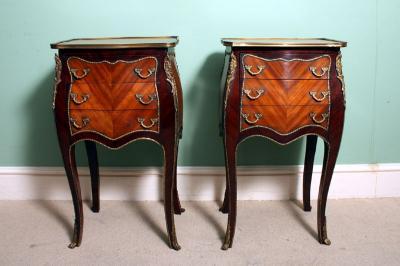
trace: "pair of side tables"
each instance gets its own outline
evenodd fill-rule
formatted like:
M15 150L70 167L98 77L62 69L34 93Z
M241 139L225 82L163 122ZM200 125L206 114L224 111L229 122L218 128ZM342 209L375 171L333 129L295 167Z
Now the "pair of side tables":
M81 141L85 142L90 169L92 193L92 211L99 212L99 170L95 143L101 144L111 149L118 149L136 140L145 139L158 143L164 150L164 185L165 216L170 246L176 250L180 250L175 231L174 214L181 214L184 210L180 204L177 188L176 174L178 147L182 132L182 112L183 105L182 90L174 50L178 42L178 37L131 37L127 38L75 39L51 44L51 48L57 49L53 106L59 143L72 196L75 214L75 223L71 248L79 246L82 240L83 224L82 198L76 165L74 145ZM228 224L223 249L231 248L235 231L237 207L236 149L239 143L252 136L261 136L285 145L307 134L307 139L303 181L303 202L305 211L310 211L310 188L317 137L323 138L325 145L324 159L318 199L318 239L321 244L330 244L327 234L325 211L328 192L342 136L345 107L345 89L342 69L340 48L346 46L346 42L324 39L301 39L234 38L221 40L226 47L225 62L222 77L222 121L226 166L226 185L225 198L220 211L228 214Z

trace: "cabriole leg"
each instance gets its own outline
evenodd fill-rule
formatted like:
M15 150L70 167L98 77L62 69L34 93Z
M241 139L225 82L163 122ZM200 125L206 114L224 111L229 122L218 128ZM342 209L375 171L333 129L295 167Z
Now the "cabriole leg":
M323 167L322 172L319 191L318 202L318 238L320 243L323 244L330 245L331 243L328 237L327 232L326 209L327 198L332 177L339 149L339 145L338 141L332 141L330 144L325 141L324 158Z
M181 248L178 243L175 230L174 217L174 205L173 192L175 188L174 183L175 178L174 173L175 161L176 155L176 151L175 142L164 145L165 155L165 173L164 177L165 181L164 190L164 206L166 222L167 229L169 241L171 248L178 250Z
M75 215L75 219L73 236L71 244L69 246L70 249L80 246L82 240L83 226L83 213L81 193L79 180L76 166L75 155L75 147L73 146L69 147L69 145L62 145L62 154L64 165L70 188L74 207Z
M226 165L227 187L227 191L225 199L228 199L228 222L225 237L224 243L222 247L223 250L227 250L227 249L232 247L233 239L235 234L235 230L237 211L237 189L236 166L236 143L232 141L226 141L225 145L226 153Z

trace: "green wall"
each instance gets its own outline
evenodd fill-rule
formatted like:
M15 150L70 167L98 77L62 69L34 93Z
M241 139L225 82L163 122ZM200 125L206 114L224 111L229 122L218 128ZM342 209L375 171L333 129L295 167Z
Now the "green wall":
M339 163L379 163L400 162L400 144L396 141L399 130L400 89L398 83L400 72L399 53L400 29L400 0L359 0L351 1L291 0L227 1L205 0L200 1L174 0L165 1L79 0L60 1L48 0L0 0L0 87L2 94L0 108L0 166L59 166L61 163L51 109L54 57L55 51L49 48L49 43L76 37L180 35L180 42L176 49L184 93L184 135L180 147L179 164L186 166L204 165L217 166L224 163L221 139L218 134L219 77L223 63L224 48L220 42L220 37L325 37L348 41L349 46L343 50L344 72L347 90L347 110L345 128ZM301 164L303 159L304 139L286 146L281 146L265 140L254 138L243 143L239 149L239 164ZM100 157L102 165L125 166L162 165L161 149L153 143L138 142L118 151L109 151L100 147ZM83 145L78 144L78 158L80 163L85 164ZM320 141L316 160L321 163L322 151Z

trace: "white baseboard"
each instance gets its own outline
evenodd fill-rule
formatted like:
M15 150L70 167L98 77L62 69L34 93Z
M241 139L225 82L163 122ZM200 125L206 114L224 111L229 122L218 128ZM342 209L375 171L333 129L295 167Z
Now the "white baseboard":
M334 174L328 198L361 198L400 197L400 164L359 164L355 165L337 165ZM70 200L71 198L66 176L62 167L0 167L0 200ZM238 200L272 200L301 199L302 191L302 166L262 166L258 167L238 167ZM150 201L161 200L163 194L162 169L154 167L146 168L100 168L101 182L101 189L100 196L102 200L121 200ZM225 167L178 167L178 188L181 200L221 200L225 189ZM89 172L87 168L79 168L83 199L90 199L90 183ZM321 166L315 166L311 192L312 199L316 199L321 171Z

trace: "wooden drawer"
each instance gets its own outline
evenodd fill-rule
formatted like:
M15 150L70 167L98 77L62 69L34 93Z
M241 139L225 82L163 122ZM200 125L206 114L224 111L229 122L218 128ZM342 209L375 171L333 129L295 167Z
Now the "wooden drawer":
M154 131L159 132L159 123L158 110L136 110L114 111L81 110L70 110L69 116L70 118L70 127L73 134L75 133L89 131L99 133L109 138L114 139L118 138L124 135L135 131L144 130Z
M110 70L111 66L110 64L104 61L100 62L92 62L76 57L70 57L67 61L68 68L72 79L70 83L102 83L111 84L111 74Z
M258 126L270 128L281 134L287 134L299 128L306 126L320 126L327 129L329 121L329 105L317 105L315 106L243 106L241 110L241 130L242 130Z
M70 110L69 112L70 126L72 134L84 131L93 131L101 134L111 138L113 137L113 122L111 112L107 111L89 110Z
M142 130L152 131L159 132L159 121L158 110L127 110L123 111L113 111L112 113L114 124L114 138L124 135L130 132Z
M111 93L110 86L104 83L75 83L67 86L71 86L69 96L69 107L71 110L78 109L103 110L112 110L112 97Z
M157 68L157 59L154 57L145 57L131 61L125 61L119 60L115 62L101 61L90 61L75 57L70 57L67 62L70 73L72 78L71 82L76 83L104 83L108 84L117 83L150 82L154 82Z
M242 105L282 105L286 106L299 105L329 104L329 80L270 80L250 79L246 79L243 81L242 92Z
M249 54L245 54L242 58L241 65L242 73L242 77L252 79L329 79L331 60L328 55L324 55L309 59L293 58L289 59L275 58L265 58Z
M157 109L159 105L156 83L155 82L151 83L118 83L110 85L105 83L87 83L77 82L66 86L71 86L69 97L69 107L71 110L76 109L83 110L81 109L90 110L110 110L151 109Z
M146 57L133 61L126 62L120 61L114 64L111 68L112 83L124 83L147 82L155 82L156 78L157 64L157 59L154 57Z
M142 109L158 109L159 102L156 85L155 83L123 83L119 84L114 84L112 90L113 110L119 110Z

